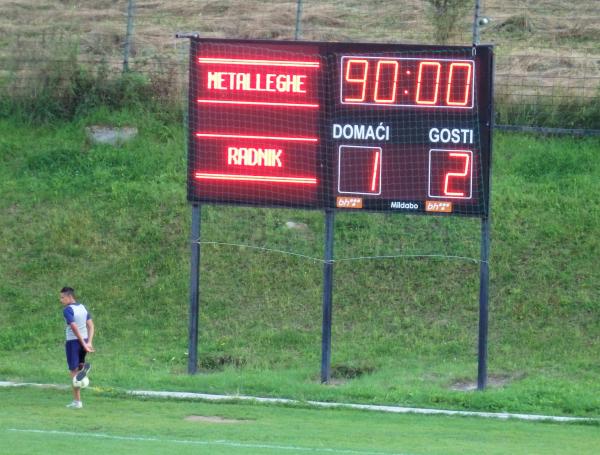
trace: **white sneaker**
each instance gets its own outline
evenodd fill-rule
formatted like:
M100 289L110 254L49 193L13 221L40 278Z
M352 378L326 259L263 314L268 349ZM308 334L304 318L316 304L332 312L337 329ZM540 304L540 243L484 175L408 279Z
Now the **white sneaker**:
M70 403L71 404L66 405L67 408L76 409L80 409L84 406L83 405L81 401L75 401L75 400Z

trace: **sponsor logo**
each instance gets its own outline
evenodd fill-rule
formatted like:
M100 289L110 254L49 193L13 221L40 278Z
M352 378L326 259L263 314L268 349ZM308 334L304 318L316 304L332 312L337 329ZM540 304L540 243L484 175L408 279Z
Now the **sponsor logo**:
M427 212L452 213L452 202L438 201L426 201L425 205L425 209Z
M338 196L336 200L336 207L340 208L357 209L363 208L363 199L359 197L346 197Z
M392 201L390 204L390 208L395 209L415 210L419 210L419 204L417 203L412 202Z

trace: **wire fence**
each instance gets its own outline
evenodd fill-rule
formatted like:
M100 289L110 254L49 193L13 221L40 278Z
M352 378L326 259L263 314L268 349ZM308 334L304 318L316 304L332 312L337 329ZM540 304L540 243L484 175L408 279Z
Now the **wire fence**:
M19 2L0 0L0 87L13 94L35 91L49 84L60 85L82 67L105 74L116 75L126 71L140 73L149 79L156 97L183 97L187 80L188 41L175 39L175 32L192 31L208 37L286 39L334 41L471 44L476 33L481 43L493 43L496 50L496 124L514 127L520 126L567 129L585 134L600 133L600 9L597 2L556 0L375 0L368 2L353 0L181 0L166 2L151 0L23 0Z

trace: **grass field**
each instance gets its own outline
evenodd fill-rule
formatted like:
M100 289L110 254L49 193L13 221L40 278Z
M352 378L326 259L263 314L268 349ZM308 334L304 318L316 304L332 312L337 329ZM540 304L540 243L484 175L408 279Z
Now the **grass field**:
M323 216L320 212L204 206L202 240L288 251L305 257L235 246L204 244L202 249L200 375L186 375L190 211L185 199L185 148L181 123L151 113L101 110L73 122L35 125L12 120L0 120L0 267L3 279L0 283L0 379L31 382L65 383L62 322L57 292L65 283L74 286L93 313L98 329L93 380L105 387L160 389L443 408L590 416L600 416L600 368L596 358L600 348L599 248L600 228L598 139L553 138L500 134L495 137L493 199L489 360L490 388L483 394L465 390L476 378L478 264L470 260L413 258L414 253L478 258L480 228L477 220L342 213L336 220L335 276L333 326L332 385L319 384ZM92 124L137 125L140 137L119 148L91 144L85 137L85 126ZM307 225L301 230L286 229L287 220ZM340 259L394 255L393 259L344 260Z
M0 453L22 454L61 453L83 445L87 453L102 454L140 453L149 454L179 453L242 454L297 454L305 453L350 455L501 454L528 455L558 453L562 455L594 455L600 445L600 432L597 425L534 423L514 421L494 421L476 418L403 415L341 410L318 410L304 408L239 404L217 404L183 401L145 400L87 390L84 409L73 411L63 407L70 398L67 390L21 388L15 389L0 389L0 448Z

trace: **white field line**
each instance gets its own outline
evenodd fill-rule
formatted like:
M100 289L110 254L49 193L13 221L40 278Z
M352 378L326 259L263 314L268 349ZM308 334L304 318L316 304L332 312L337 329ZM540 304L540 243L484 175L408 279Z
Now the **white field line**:
M503 420L512 419L530 421L571 422L596 422L599 418L572 417L513 413L501 413L466 411L421 408L343 403L311 401L303 401L281 398L267 398L242 395L221 395L185 392L131 390L125 393L136 396L209 401L245 401L268 404L301 405L307 405L322 408L337 408L363 410L401 414L413 414L459 416L499 419ZM0 387L16 387L29 386L62 388L52 384L43 384L4 382L0 382Z
M121 436L104 433L62 431L52 430L24 429L18 429L10 428L5 431L12 432L49 435L52 436L69 436L80 438L93 438L122 441L163 443L189 445L210 446L216 446L247 449L261 449L286 451L338 454L355 455L411 455L406 453L380 452L320 447L309 447L285 445L271 444L247 443L225 440L213 440L215 441L201 440L167 439L153 437L133 436Z
M129 394L138 396L151 397L185 399L194 399L206 401L247 401L270 404L301 405L308 405L323 408L335 408L352 409L404 414L443 415L503 419L503 420L512 419L535 421L576 422L594 421L598 419L588 418L524 414L508 413L499 413L447 410L420 408L342 403L310 401L302 401L279 398L266 398L238 395L218 395L184 392L135 391L128 391Z

